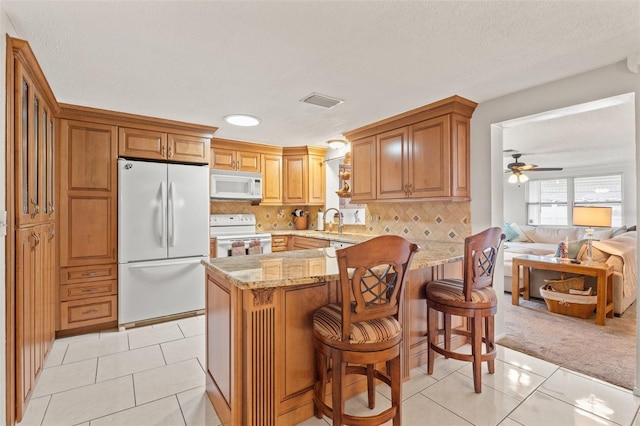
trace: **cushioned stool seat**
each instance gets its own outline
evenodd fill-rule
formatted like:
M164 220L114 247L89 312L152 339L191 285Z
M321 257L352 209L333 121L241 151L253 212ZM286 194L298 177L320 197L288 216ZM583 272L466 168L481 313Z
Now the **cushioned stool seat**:
M465 300L465 295L463 291L464 283L462 279L443 279L430 282L427 288L427 297L433 300L444 301L452 306L464 308L489 308L497 305L497 297L495 292L492 287L487 287L479 289L472 289L470 301Z
M402 331L400 324L395 318L389 316L366 321L355 322L351 324L349 335L349 344L358 344L377 343L387 341L399 335ZM338 341L342 340L342 309L340 305L336 304L331 304L318 309L313 316L313 326L315 331L327 338Z

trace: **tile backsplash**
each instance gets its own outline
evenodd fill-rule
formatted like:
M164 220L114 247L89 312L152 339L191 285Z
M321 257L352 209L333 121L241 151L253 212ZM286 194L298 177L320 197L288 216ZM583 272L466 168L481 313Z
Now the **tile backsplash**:
M349 232L376 235L394 234L422 240L464 242L465 237L471 235L470 202L428 201L415 201L417 202L368 203L365 208L365 225L345 225L344 231ZM295 230L292 213L294 209L299 208L309 212L308 229L315 229L319 207L315 206L253 206L248 202L211 202L210 213L236 214L249 213L256 215L258 232L267 232L273 230Z

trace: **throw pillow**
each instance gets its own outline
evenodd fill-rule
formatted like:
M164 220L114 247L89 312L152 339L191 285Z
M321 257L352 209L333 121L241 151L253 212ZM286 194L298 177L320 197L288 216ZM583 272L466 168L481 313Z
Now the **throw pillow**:
M620 227L613 230L611 234L611 236L612 238L618 235L620 235L628 231L626 225L624 225Z
M505 222L503 228L505 235L505 241L509 241L513 239L514 238L518 237L518 232L513 229L509 223Z
M581 249L588 240L584 239L583 240L573 241L568 241L568 257L571 259L577 259ZM555 255L555 257L560 257L560 244L559 242Z
M531 242L531 241L517 223L516 224L515 222L510 224L511 229L517 233L518 235L514 238L509 241L516 242Z

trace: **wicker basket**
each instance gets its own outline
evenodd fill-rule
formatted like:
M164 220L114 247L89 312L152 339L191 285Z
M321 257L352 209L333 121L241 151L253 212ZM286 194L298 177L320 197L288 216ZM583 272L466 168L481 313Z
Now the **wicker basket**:
M544 299L550 312L577 317L580 318L585 319L590 317L596 307L597 301L597 295L592 295L588 296L563 293L554 290L548 285L540 288L540 294Z
M582 275L567 278L565 273L562 273L560 279L545 279L544 282L554 290L558 292L565 293L569 293L570 290L584 290L584 276L580 276Z

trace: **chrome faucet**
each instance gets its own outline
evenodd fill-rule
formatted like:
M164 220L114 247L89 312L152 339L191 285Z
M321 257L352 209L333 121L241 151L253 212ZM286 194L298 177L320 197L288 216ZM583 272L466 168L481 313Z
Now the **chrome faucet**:
M343 227L343 214L336 208L330 208L326 210L325 210L323 218L323 223L327 223L326 222L327 213L331 210L335 210L339 217L338 226L338 233L342 233Z

